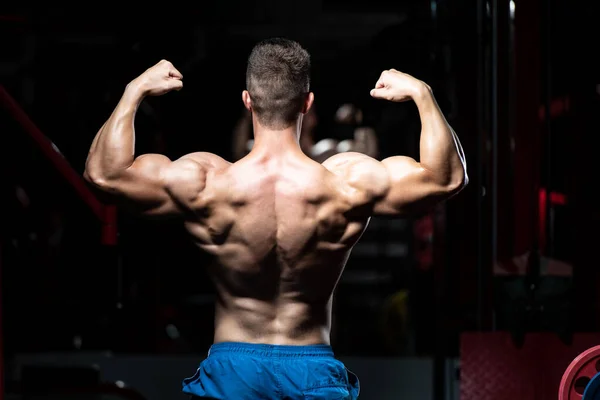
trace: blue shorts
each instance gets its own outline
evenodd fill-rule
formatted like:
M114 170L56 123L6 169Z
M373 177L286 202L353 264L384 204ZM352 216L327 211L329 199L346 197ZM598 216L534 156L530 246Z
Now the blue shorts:
M359 382L357 376L346 369L343 363L335 358L331 347L327 345L295 346L269 345L238 343L219 343L211 346L208 357L202 362L194 375L183 381L183 392L199 398L237 400L282 399L290 400L301 399L353 400L359 397Z

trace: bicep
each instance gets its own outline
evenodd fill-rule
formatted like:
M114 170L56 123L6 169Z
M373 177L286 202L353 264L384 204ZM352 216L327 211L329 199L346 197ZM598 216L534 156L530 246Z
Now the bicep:
M398 216L409 214L420 213L430 208L447 196L447 190L436 182L432 173L415 160L409 157L400 156L396 156L382 160L381 164L385 172L388 183L387 189L384 195L374 201L373 211L375 215Z
M379 161L365 155L357 153L344 153L328 159L323 165L342 179L343 183L348 189L342 192L354 208L370 215L399 216L411 213L417 213L436 203L445 193L443 189L433 181L431 174L416 161L410 157L398 156L392 157Z
M108 183L108 192L114 195L115 199L120 205L137 214L148 215L160 215L176 213L177 209L173 203L166 189L165 173L172 167L173 163L170 159L162 155L156 154L145 154L136 158L132 164L117 177Z

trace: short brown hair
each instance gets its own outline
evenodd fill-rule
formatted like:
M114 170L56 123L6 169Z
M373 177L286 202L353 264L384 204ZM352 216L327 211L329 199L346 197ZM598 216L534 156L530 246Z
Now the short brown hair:
M246 76L246 86L252 100L252 109L261 124L274 129L282 129L289 126L295 121L302 110L303 104L310 89L310 54L297 42L282 38L273 38L259 42L253 49L248 60Z

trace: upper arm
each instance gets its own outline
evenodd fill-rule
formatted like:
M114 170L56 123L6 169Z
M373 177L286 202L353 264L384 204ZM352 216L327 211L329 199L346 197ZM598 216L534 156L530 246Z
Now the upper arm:
M149 216L182 215L186 213L188 206L199 197L205 188L208 178L213 171L228 165L226 161L216 155L208 153L192 153L173 161L163 155L155 154L147 154L137 157L129 168L111 181L99 186L114 194L123 204L137 213Z
M410 213L421 212L452 195L452 189L435 181L434 175L410 157L398 156L387 158L380 162L363 154L355 153L342 153L328 159L323 165L341 178L343 185L347 188L343 192L354 207L365 210L371 215L401 216Z

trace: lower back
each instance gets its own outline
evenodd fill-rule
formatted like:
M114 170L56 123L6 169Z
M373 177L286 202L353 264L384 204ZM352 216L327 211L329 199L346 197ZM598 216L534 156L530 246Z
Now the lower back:
M240 342L261 344L292 345L329 344L331 305L331 301L320 304L308 304L298 301L277 299L273 301L268 301L245 298L236 298L219 296L220 300L217 304L216 308L215 331L214 342Z

